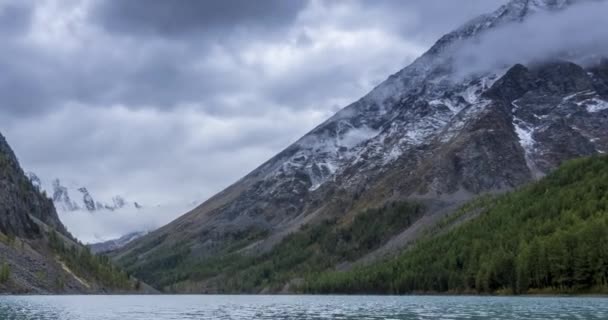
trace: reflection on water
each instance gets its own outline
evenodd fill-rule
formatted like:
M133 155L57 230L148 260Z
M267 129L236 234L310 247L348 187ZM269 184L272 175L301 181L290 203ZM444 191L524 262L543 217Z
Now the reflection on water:
M608 319L608 298L539 298L517 297L435 297L417 296L395 297L361 296L191 296L0 296L0 319L37 319L86 320L195 319L407 319Z

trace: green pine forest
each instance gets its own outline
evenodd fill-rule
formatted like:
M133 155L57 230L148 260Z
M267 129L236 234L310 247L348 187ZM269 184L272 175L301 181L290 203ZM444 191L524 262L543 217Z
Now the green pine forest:
M425 208L420 204L394 202L381 207L363 211L350 220L335 217L313 224L303 226L299 231L288 236L271 250L261 255L251 255L241 252L245 245L268 236L265 232L252 230L235 234L232 243L219 253L212 256L193 259L187 258L189 252L182 249L178 246L155 256L156 259L126 270L146 282L167 292L208 292L229 293L256 293L266 290L273 292L281 291L287 282L329 269L338 264L347 261L354 261L377 248L394 236L411 225L424 214ZM124 266L133 265L132 259L137 257L138 251L118 262Z
M79 248L75 245L67 245L54 229L48 235L50 247L70 269L76 272L76 274L83 276L87 279L92 279L107 288L125 290L139 290L139 282L134 280L125 272L116 267L107 256L92 254L88 247L83 245ZM61 288L63 285L63 281L58 278L57 283Z
M571 160L542 180L510 193L474 202L468 205L468 209L478 206L479 216L457 226L436 232L420 240L399 256L368 266L356 268L346 272L328 271L308 275L300 290L307 293L388 294L437 293L507 294L608 293L608 156Z

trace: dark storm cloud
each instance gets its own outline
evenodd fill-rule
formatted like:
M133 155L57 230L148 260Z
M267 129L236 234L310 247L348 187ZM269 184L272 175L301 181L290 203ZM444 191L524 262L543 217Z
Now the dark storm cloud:
M215 37L221 37L221 32L237 28L278 28L293 22L298 12L306 6L306 0L266 0L262 1L240 0L207 1L191 0L170 1L162 0L128 0L126 1L103 1L93 9L92 14L93 19L98 21L108 30L130 34L134 33L153 34L163 36L172 36L195 33L198 35L219 32Z
M470 0L458 3L434 0L361 2L349 1L321 1L324 12L312 14L312 20L298 21L298 15L315 6L306 1L252 1L248 0L214 1L183 0L179 1L149 0L129 0L124 1L93 1L85 16L84 27L88 26L91 39L76 38L76 49L55 52L5 36L4 48L0 55L0 93L5 111L15 115L30 115L55 109L66 102L86 104L99 107L121 104L133 109L150 108L173 110L184 104L196 104L207 113L230 114L241 112L221 103L224 96L232 96L248 87L265 97L260 103L247 109L271 107L274 103L293 108L309 107L317 102L316 108L328 108L322 103L337 93L345 95L351 92L364 93L361 89L377 83L404 65L420 52L417 48L385 56L373 72L353 67L369 61L370 53L328 49L320 55L316 52L312 53L311 65L295 68L257 87L260 73L268 73L268 66L244 61L243 53L249 43L276 43L293 38L294 48L303 50L318 45L320 34L314 40L305 32L296 32L298 28L307 29L333 23L345 33L371 27L396 33L408 41L415 38L424 45L455 24L491 7L497 0ZM33 7L22 4L35 2L9 2L0 13L0 26L12 35L27 29L30 23ZM362 76L370 77L363 83L352 80ZM329 54L345 55L332 61ZM82 24L68 27L73 30L83 29ZM282 35L269 41L268 34ZM260 45L260 51L273 49ZM397 43L402 39L385 39ZM78 1L63 2L72 5ZM360 36L362 42L370 39Z
M37 59L27 59L36 53L27 50L23 50L14 44L29 30L31 22L34 8L31 2L25 1L22 2L0 2L0 41L2 41L2 48L0 51L0 96L2 99L2 110L10 114L15 113L20 113L38 102L36 96L30 93L40 93L46 95L42 91L46 90L43 85L37 82L43 81L39 78L40 72L35 65Z
M201 49L189 46L181 51L166 43L139 47L139 43L114 44L113 50L121 50L121 58L109 55L104 42L98 47L57 54L37 51L32 47L7 39L0 55L0 95L3 99L3 111L18 115L28 115L55 109L65 103L81 103L99 107L121 104L137 109L147 107L169 110L176 108L180 104L192 102L203 102L214 94L238 89L238 78L226 77L225 70L217 68L205 61L198 66L194 66L200 56L205 56Z
M61 92L63 89L61 83L49 83L48 69L52 69L51 65L45 63L45 58L33 52L15 47L11 47L10 42L5 42L2 53L0 51L0 95L2 98L2 112L17 115L28 114L34 111L55 107L54 98L64 96Z
M29 27L35 2L9 2L0 6L0 36L4 42L0 58L0 95L3 99L3 113L17 116L30 115L55 109L66 102L87 104L100 107L121 104L135 109L149 107L171 111L182 104L210 102L203 106L213 113L222 113L222 106L216 104L213 96L238 90L247 78L247 74L234 74L235 60L230 70L216 66L214 61L209 61L212 42L209 36L222 39L230 48L224 51L227 59L242 44L234 39L244 31L254 42L277 29L285 29L305 6L305 1L196 1L131 0L127 1L97 1L88 11L85 23L93 30L98 23L109 33L91 34L95 39L76 39L78 48L60 52L46 51L20 38ZM162 39L148 39L145 34L156 34ZM122 34L128 36L129 40L121 39ZM83 28L78 25L69 28ZM74 1L65 4L78 3Z
M0 34L4 36L8 35L12 36L20 34L27 30L29 26L31 18L32 8L30 3L24 1L20 3L6 3L4 4L0 3Z

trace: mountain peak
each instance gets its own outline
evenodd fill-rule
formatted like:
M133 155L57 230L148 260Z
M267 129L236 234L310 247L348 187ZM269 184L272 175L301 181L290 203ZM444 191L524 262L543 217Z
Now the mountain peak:
M346 107L283 151L234 184L170 224L121 249L119 254L131 270L142 270L155 262L174 258L168 254L172 248L189 246L193 251L186 251L184 261L195 255L212 255L230 247L236 235L262 231L270 235L246 248L252 252L265 252L293 230L331 218L348 220L362 209L403 201L418 201L430 204L429 218L479 194L508 191L547 174L565 160L608 151L608 98L598 93L608 87L608 73L604 67L581 66L567 61L548 62L540 64L517 61L462 77L454 76L459 62L453 52L487 31L512 23L520 23L535 12L561 9L575 2L564 0L513 0L494 12L475 19L443 37L423 56L388 79L363 98ZM162 270L169 275L173 270Z
M520 3L530 9L535 9L533 8L540 9L561 9L576 2L572 0L513 0L510 4Z
M424 54L409 66L403 69L375 89L369 96L378 101L395 91L403 91L409 88L420 88L420 81L426 80L437 79L453 71L452 59L455 50L459 49L466 41L474 39L489 31L509 24L520 23L537 13L565 10L570 6L578 3L601 0L512 0L490 13L481 15L465 23L455 30L444 35Z
M507 23L518 22L522 21L532 14L540 12L549 12L557 10L561 10L577 2L589 1L591 0L512 0L491 13L480 16L471 20L447 35L450 39L456 35L460 38L469 38L475 36L484 31ZM443 42L440 39L439 43Z

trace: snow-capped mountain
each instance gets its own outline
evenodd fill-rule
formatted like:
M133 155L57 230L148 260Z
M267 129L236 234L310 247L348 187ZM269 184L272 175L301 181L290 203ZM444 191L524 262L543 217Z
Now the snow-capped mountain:
M429 215L467 200L481 193L509 190L543 176L566 159L608 152L608 60L596 57L592 60L574 54L549 56L540 61L517 63L499 66L482 72L463 73L455 55L462 46L503 26L519 24L538 14L557 13L585 0L513 0L492 13L475 19L443 37L427 52L410 65L390 77L361 99L343 109L280 153L234 184L170 224L135 241L120 251L119 257L128 257L129 267L136 268L177 247L189 247L191 256L211 255L243 231L262 229L270 234L266 239L253 241L246 250L261 252L270 248L291 231L324 218L352 214L358 210L394 201L415 199L429 204Z
M53 201L57 210L64 212L69 212L83 210L91 212L102 211L112 211L129 207L137 209L141 209L142 205L137 202L129 202L119 195L115 196L108 202L96 200L91 194L87 188L73 183L68 186L64 185L60 179L53 179L50 185L46 186L40 178L34 172L27 172L26 174L34 186L40 190L45 192Z

